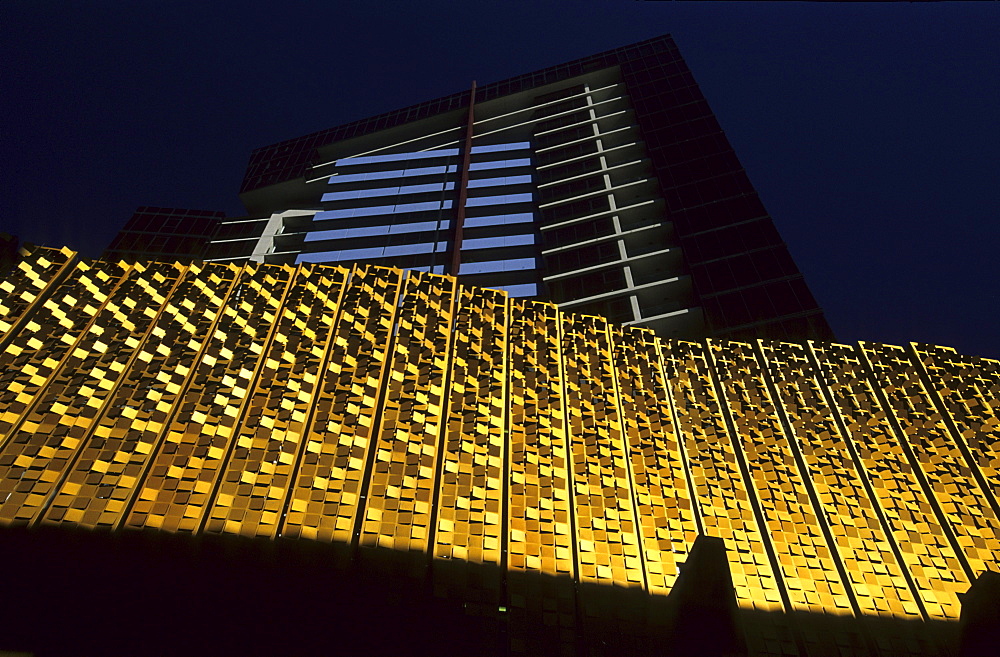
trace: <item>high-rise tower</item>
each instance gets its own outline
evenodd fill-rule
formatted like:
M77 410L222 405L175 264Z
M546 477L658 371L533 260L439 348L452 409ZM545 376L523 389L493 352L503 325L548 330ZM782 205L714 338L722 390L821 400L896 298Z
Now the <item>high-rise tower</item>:
M240 193L249 215L222 220L205 251L206 259L219 262L316 263L340 264L357 262L456 275L467 283L507 290L512 295L553 301L566 311L600 315L622 325L651 328L664 337L758 337L788 339L833 338L825 319L671 38L663 36L494 83L258 149L252 155Z

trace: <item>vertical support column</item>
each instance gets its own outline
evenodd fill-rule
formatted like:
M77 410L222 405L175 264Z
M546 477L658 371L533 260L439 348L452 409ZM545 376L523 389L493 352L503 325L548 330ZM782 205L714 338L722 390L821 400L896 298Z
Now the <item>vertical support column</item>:
M598 117L594 107L594 102L589 84L584 84L588 112L596 147L602 174L602 179L609 207L613 211L617 209L617 204L610 176L600 127L597 122ZM633 315L633 320L641 320L641 311L636 294L632 294L628 297ZM634 288L635 286L630 264L622 265L623 274L628 288ZM619 252L619 257L623 262L628 257L624 240L620 238L615 241ZM611 219L614 225L615 233L619 235L623 232L618 214L612 214Z
M448 274L458 276L461 264L461 248L464 224L472 144L474 129L474 114L476 90L476 84L474 80L471 86L465 136L463 144L460 166L460 176L455 218L452 239L452 257Z

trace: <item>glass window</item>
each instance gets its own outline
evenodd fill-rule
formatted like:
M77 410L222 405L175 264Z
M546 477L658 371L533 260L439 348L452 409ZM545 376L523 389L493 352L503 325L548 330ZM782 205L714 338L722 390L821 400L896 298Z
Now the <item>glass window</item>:
M468 184L469 188L509 185L523 184L531 182L531 175L496 177L470 180Z
M442 202L436 201L397 204L394 208L393 213L411 212L446 209L451 208L452 204L452 200L447 200Z
M457 171L457 165L450 165L450 166L410 168L407 169L401 174L405 177L428 175L439 175L447 173L453 173Z
M464 226L472 228L499 225L507 225L521 223L531 223L535 219L531 213L513 213L515 214L494 215L479 217L469 217L465 219Z
M399 194L411 194L431 192L438 192L446 190L453 190L455 186L455 182L450 182L446 183L434 183L415 185L410 185L399 187Z
M360 190L354 192L354 196L346 196L343 198L368 198L382 196L398 195L400 191L400 187L387 187L383 188L379 188ZM328 194L323 197L323 201L332 200L338 200L334 198L338 194ZM345 192L341 194L350 194L350 192Z
M471 150L471 154L483 153L500 152L530 149L530 142L516 142L514 143L477 146L473 146Z
M535 258L520 258L515 259L470 263L461 263L459 274L468 274L489 273L535 269Z
M454 189L454 183L432 183L428 184L414 185L396 187L388 187L338 192L327 192L320 199L325 202L329 201L350 200L361 198L432 192L437 192Z
M457 171L457 165L425 167L401 169L351 174L347 173L338 173L332 176L328 180L329 185L377 180L429 175L442 175L448 173L453 173Z
M386 225L359 227L329 230L313 231L306 234L303 241L314 241L334 239L345 239L383 235L389 234L390 230L390 226ZM427 222L432 224L435 222Z
M434 243L418 243L416 244L409 244L385 247L383 255L387 256L398 256L434 253Z
M305 253L301 253L296 256L295 263L336 263L340 261L340 251L323 251L325 252Z
M467 199L466 204L469 207L496 205L518 203L526 203L532 201L532 195L529 193L524 193L520 194L512 194L496 196L491 196L472 198Z
M488 162L472 162L469 167L470 171L484 170L515 167L530 166L531 160L523 157L522 159L503 160Z
M533 283L527 283L525 284L516 284L501 286L497 286L491 289L503 290L507 292L510 297L528 297L537 296L537 284Z
M332 176L328 179L328 184L333 185L345 183L361 182L370 180L389 179L396 178L404 175L404 170L394 170L392 171L387 171L363 173L351 174L345 174L339 173Z
M439 222L437 221L416 222L400 224L396 224L388 227L388 233L392 235L448 229L450 226L450 220L443 220Z
M535 244L535 239L533 234L528 234L524 235L515 235L480 238L463 239L461 245L461 250L472 250L488 248L496 248L513 246L530 245Z
M340 260L346 260L365 259L382 257L384 251L384 247L367 247L369 248L346 249L340 250Z
M336 161L336 166L345 166L365 164L373 164L387 162L392 162L454 156L459 155L459 148L428 151L379 155L354 157L350 158L344 158Z
M431 211L452 208L452 200L436 201L408 203L360 208L351 208L323 211L315 215L315 220L324 220L368 216L372 216L410 212Z

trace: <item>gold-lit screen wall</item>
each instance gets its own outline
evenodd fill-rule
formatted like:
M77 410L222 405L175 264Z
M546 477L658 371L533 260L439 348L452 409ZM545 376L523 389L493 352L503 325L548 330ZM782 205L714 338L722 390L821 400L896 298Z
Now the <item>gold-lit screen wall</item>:
M958 619L960 594L983 570L999 570L997 489L1000 484L1000 363L926 345L673 341L489 290L463 287L450 277L372 267L136 263L82 260L69 250L34 249L0 283L0 524L292 538L425 554L436 592L519 613L541 613L552 630L570 633L603 603L585 583L666 596L699 533L724 539L738 604L746 609L935 620ZM460 569L469 564L494 564L496 577L462 578ZM519 575L550 574L544 585Z

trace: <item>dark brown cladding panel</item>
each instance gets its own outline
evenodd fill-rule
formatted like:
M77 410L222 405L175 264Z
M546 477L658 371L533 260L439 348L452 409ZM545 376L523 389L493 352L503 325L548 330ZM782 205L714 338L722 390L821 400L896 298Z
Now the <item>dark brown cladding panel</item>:
M202 258L208 242L215 234L226 214L220 211L140 206L101 256L106 258L195 259Z
M630 60L622 65L623 78L635 112L636 120L657 175L666 206L667 216L674 224L697 293L706 316L710 334L719 337L832 340L834 335L757 195L732 148L685 63L675 51L671 55Z

